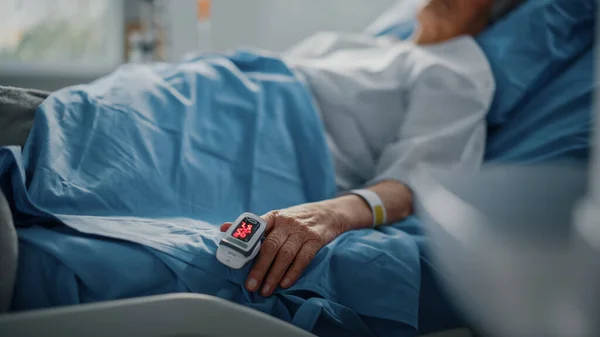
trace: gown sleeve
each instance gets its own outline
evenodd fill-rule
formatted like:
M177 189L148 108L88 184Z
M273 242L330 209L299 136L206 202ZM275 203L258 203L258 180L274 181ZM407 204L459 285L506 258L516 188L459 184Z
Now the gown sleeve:
M408 90L407 99L408 103L403 122L394 141L388 144L381 153L376 164L376 176L366 185L372 185L385 180L396 180L410 186L410 173L419 168L431 166L441 168L457 166L476 167L481 164L485 150L486 132L486 115L490 107L495 89L495 82L485 55L471 37L462 37L449 43L423 48L423 64L414 68L418 74Z

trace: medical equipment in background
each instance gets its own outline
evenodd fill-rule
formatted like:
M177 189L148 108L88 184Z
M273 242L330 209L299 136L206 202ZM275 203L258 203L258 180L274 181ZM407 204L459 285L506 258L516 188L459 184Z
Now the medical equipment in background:
M140 27L139 31L134 31L128 37L128 61L135 63L146 63L165 60L164 53L160 45L164 43L164 34L166 26L165 13L165 5L163 1L159 0L142 0L139 7Z
M202 52L208 52L213 51L213 41L211 19L212 0L197 0L197 22L198 44L198 50Z
M242 213L233 223L220 241L216 254L217 259L222 263L234 269L240 269L247 263L255 258L260 249L262 240L268 224L258 216L250 213Z
M210 0L179 0L175 1L161 0L158 4L159 29L158 33L159 41L159 54L164 62L178 62L184 59L192 58L201 53L223 51L223 47L219 49L215 36L216 31L215 22L215 8L217 4ZM221 24L227 32L236 22L229 21L230 17L234 16L244 9L237 9L238 1L220 2L222 17ZM221 44L227 41L227 33L217 41ZM240 47L236 44L229 44L227 49L234 49Z

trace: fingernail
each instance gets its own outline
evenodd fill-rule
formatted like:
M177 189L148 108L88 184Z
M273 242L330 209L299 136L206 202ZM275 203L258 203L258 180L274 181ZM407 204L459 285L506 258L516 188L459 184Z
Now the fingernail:
M268 295L271 289L270 285L265 285L262 290L263 295Z
M248 288L253 289L255 289L257 285L258 281L252 278L248 280L247 284Z
M282 282L282 286L285 287L287 287L289 285L290 281L288 278L285 278Z

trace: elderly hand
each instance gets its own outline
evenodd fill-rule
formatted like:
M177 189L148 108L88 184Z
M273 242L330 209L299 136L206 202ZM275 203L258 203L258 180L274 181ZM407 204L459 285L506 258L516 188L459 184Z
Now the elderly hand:
M318 252L322 248L344 232L364 228L371 228L373 223L373 215L369 206L361 197L354 195L346 195L341 197L320 202L307 204L270 212L261 217L267 222L266 237L262 244L260 251L246 281L246 288L253 292L261 289L261 296L270 296L278 286L285 289L291 287L298 279ZM387 218L390 223L402 220L412 212L412 194L408 187L396 181L384 181L369 188L378 194L386 208ZM227 222L221 226L221 231L226 232L232 224Z
M266 237L246 282L246 288L250 291L257 291L262 285L261 296L270 296L277 287L288 288L298 279L320 249L344 232L351 229L348 215L359 210L366 214L367 224L370 219L370 209L361 199L355 196L348 196L316 203L307 204L270 212L261 217L267 222ZM221 226L221 231L226 232L232 223L226 223Z

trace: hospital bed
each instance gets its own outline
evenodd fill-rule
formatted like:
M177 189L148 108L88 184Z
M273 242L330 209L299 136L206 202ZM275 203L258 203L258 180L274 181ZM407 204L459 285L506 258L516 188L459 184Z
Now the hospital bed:
M490 126L486 162L525 162L532 163L559 160L587 162L589 147L589 115L591 107L591 94L595 86L589 70L593 61L591 43L593 35L589 28L593 19L590 15L593 1L580 0L568 2L542 0L529 2L504 20L500 21L479 38L479 42L488 55L497 80L499 89L488 120ZM224 300L204 295L173 294L37 311L0 317L0 336L27 336L50 335L73 336L83 335L122 336L132 335L157 336L229 336L240 334L255 336L312 336L310 334L282 321ZM395 21L386 16L388 25L374 24L369 33L405 37L410 31L410 21L414 18L401 11L403 20ZM457 329L457 323L440 324L435 320L444 318L440 316L423 319L428 332L447 330L441 334L432 336L454 337L473 336L468 329ZM424 316L434 316L435 310L424 304ZM579 21L564 17L565 13L575 16ZM541 21L531 23L533 16ZM564 6L560 12L554 6ZM520 29L526 24L531 29ZM546 56L540 61L539 54Z
M225 337L234 336L265 337L272 336L309 337L313 335L292 325L253 310L214 297L203 295L174 294L168 295L79 306L75 308L56 309L25 314L0 320L0 333L4 336L55 336L74 337L78 336L101 337L107 336L182 337ZM440 334L431 334L426 337L466 337L471 336L468 330L457 329Z

